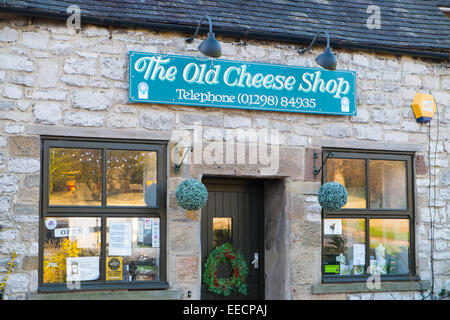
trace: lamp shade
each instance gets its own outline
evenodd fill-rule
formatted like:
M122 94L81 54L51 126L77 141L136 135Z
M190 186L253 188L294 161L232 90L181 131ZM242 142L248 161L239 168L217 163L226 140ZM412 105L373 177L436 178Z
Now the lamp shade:
M321 54L316 58L316 62L322 67L328 70L332 70L332 71L336 70L337 60L333 53L332 53L331 49L328 45L322 54Z
M215 37L214 33L210 32L209 31L208 35L207 39L206 39L200 44L198 48L201 53L209 57L217 58L221 56L221 48L220 44L215 38Z

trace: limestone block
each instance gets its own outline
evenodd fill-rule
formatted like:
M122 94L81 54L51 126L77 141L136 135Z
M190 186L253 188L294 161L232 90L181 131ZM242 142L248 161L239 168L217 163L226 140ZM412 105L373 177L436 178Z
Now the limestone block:
M22 98L23 92L22 88L17 86L5 86L3 96L7 98L14 99L18 99Z
M34 78L33 74L21 73L12 73L11 76L10 81L13 83L23 85L30 87L34 86Z
M11 28L7 26L0 30L0 42L16 42L18 37L18 32L14 29Z
M48 35L41 32L23 32L22 34L23 44L27 47L34 49L40 50L44 50L47 48L49 40L49 36Z
M352 127L347 124L330 124L325 126L325 135L337 138L341 138L350 137L352 132L351 128Z
M53 89L55 90L37 90L33 92L30 96L31 99L38 100L50 100L61 101L66 100L67 92L63 90L57 89Z
M153 110L144 110L141 115L141 127L148 129L165 130L169 130L173 128L175 120L175 114L165 111Z
M36 157L36 158L40 157L40 138L33 136L22 136L16 135L9 138L8 149L10 156L15 156Z
M26 158L9 158L8 161L8 169L10 172L19 173L34 173L40 170L40 161L36 159Z
M73 92L71 100L72 106L75 108L79 108L91 110L95 111L102 110L107 110L112 106L114 97L114 93L111 91L101 91L85 90L77 91Z
M15 102L11 100L0 100L0 111L7 111L14 110L15 108Z
M71 126L94 127L98 127L102 126L104 122L104 118L103 114L99 114L91 112L66 112L64 115L64 124L67 125Z
M199 259L198 255L193 255L189 256L176 256L176 278L177 282L183 282L196 283L198 279L199 269Z
M12 56L0 54L0 69L31 72L33 71L33 66L34 62L25 57L17 56L16 55Z
M55 67L55 62L51 60L40 60L37 64L38 67L37 80L39 87L45 88L49 88L56 87L58 75L58 69L56 65Z
M34 105L33 111L34 117L35 115L36 122L46 124L57 124L61 119L61 104L54 102L39 102Z
M18 189L18 182L19 180L17 176L13 174L9 174L5 173L7 174L0 174L0 194L11 193L15 193Z
M105 57L101 59L100 68L101 75L106 78L107 78L115 80L124 80L126 76L126 64L124 59L118 58L109 57Z
M76 58L69 58L64 60L64 64L63 69L65 73L69 74L94 75L96 74L97 70L97 60L93 58L82 59Z
M406 63L403 63L402 71L405 73L424 74L428 73L428 67L424 64L408 62L404 62Z

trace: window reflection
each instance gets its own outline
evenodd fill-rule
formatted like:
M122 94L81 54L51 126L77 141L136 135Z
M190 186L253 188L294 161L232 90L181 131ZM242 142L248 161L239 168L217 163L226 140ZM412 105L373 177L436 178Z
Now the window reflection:
M56 148L55 148L51 148L49 158L49 205L80 206L97 206L101 205L101 169L102 161L101 150L95 149Z
M340 182L346 189L348 194L347 203L343 208L366 208L366 165L364 159L339 159L333 158L327 160L327 182Z
M358 275L364 273L365 257L365 219L324 219L324 256L324 272L328 274L349 275Z
M100 218L53 218L49 217L44 219L44 247L43 277L44 283L63 283L67 281L89 281L98 280L100 276L100 266L101 223Z
M404 274L409 272L409 219L370 219L370 273L375 274Z
M133 151L125 150L108 150L107 155L107 206L142 206L157 207L157 169L156 171L157 159L156 152Z
M232 243L232 218L222 218L214 217L213 220L213 246L214 248L220 246L225 243Z
M370 166L370 206L375 209L379 208L388 209L386 208L397 209L407 209L406 184L406 161L370 160L369 164Z
M159 218L108 218L107 221L108 228L107 233L107 252L106 281L134 281L159 280L160 237Z

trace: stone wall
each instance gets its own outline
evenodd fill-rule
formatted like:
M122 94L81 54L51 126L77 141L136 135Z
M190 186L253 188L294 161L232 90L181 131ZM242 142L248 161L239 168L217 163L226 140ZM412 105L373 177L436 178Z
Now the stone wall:
M266 259L274 259L280 255L285 259L276 266L272 260L267 271L266 293L272 298L300 299L413 298L412 292L312 295L310 286L320 283L321 243L321 211L315 197L321 181L312 177L311 149L331 146L370 149L416 151L417 210L416 214L417 270L422 279L430 280L430 262L428 175L430 168L436 175L437 200L431 208L436 211L435 252L435 284L437 293L443 288L450 289L450 173L448 166L450 147L450 66L405 56L387 55L338 49L338 69L357 71L358 115L353 117L315 115L129 103L128 98L128 50L198 56L198 39L191 44L185 43L183 34L136 29L120 29L83 25L80 33L67 28L65 23L4 14L0 14L0 223L0 274L4 274L13 249L18 254L17 267L10 276L5 294L6 299L26 299L28 293L37 291L40 152L39 134L70 136L153 139L169 139L176 130L184 130L193 133L195 121L202 121L204 140L222 142L227 139L221 134L228 129L259 129L270 128L279 130L281 140L270 145L279 149L279 171L262 175L259 166L244 163L231 165L213 164L190 165L186 163L178 174L168 165L168 216L167 271L170 288L179 290L182 298L187 299L187 291L192 291L194 300L200 298L201 265L200 222L197 216L189 216L175 204L174 191L179 182L188 177L201 178L204 174L217 175L277 178L277 182L266 183L266 190L278 191L278 202L286 204L283 211L266 208ZM303 56L296 54L297 46L270 42L239 42L235 39L221 39L224 59L314 67L314 59L323 49L319 47ZM436 115L432 122L431 149L437 148L437 159L430 162L427 156L428 143L427 126L416 123L410 105L419 88L432 91L438 104L440 124L439 140L436 146ZM277 287L273 283L279 280L287 285ZM275 231L283 232L275 238L271 233ZM421 298L416 291L414 298Z

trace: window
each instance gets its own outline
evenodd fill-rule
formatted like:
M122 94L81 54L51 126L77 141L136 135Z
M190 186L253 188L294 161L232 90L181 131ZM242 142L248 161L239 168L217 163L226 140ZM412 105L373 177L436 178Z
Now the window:
M122 289L167 288L165 259L166 219L166 144L159 142L138 142L103 140L98 141L78 140L64 140L47 138L42 140L42 163L39 292L62 291L72 289L92 290L111 289Z
M338 182L345 186L348 194L347 204L340 210L333 212L323 211L323 235L322 266L323 281L363 281L373 274L381 275L381 279L397 280L408 279L415 275L414 246L413 238L414 214L412 154L400 153L387 154L376 152L358 152L326 149L324 155L332 151L335 157L329 157L324 167L323 182Z

